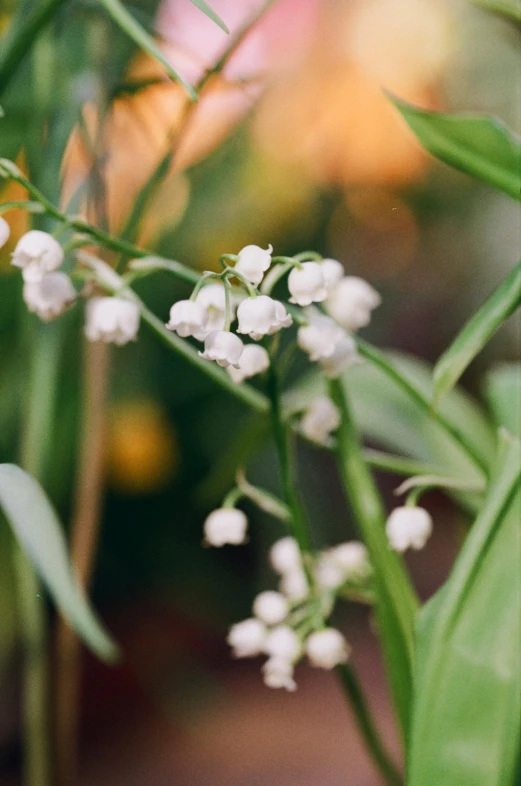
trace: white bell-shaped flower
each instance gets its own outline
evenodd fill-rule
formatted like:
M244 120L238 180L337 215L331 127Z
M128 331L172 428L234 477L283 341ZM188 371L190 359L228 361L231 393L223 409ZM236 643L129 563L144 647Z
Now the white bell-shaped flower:
M231 332L222 330L212 331L206 338L204 345L204 352L198 353L202 358L215 361L220 366L224 368L231 366L239 369L239 363L243 350L244 346L240 338Z
M332 433L337 429L340 424L341 420L339 411L329 397L322 395L313 400L305 412L300 422L300 430L306 437L315 442L322 445L327 443Z
M342 374L353 364L360 361L360 359L357 353L355 341L347 334L335 345L335 349L331 357L320 359L320 366L325 376L329 378L336 378Z
M386 527L386 533L392 548L397 551L403 552L410 548L418 550L424 547L432 532L432 519L429 513L424 509L420 507L405 506L394 509L387 520Z
M296 569L283 574L279 587L281 592L289 599L293 601L297 601L304 600L309 594L310 589L308 580L306 574L303 569Z
M297 541L292 536L286 536L276 541L272 546L269 553L269 557L271 565L275 572L281 575L302 569L302 563L300 550Z
M344 328L351 331L355 331L370 324L371 313L381 302L381 298L377 291L365 280L355 276L346 276L339 281L331 291L325 305L327 312Z
M329 551L325 551L319 555L316 563L314 572L315 580L319 588L326 590L335 589L341 586L345 581L343 569L332 558Z
M192 336L198 340L204 340L207 334L208 313L204 307L199 302L187 300L182 300L177 302L170 308L169 321L166 325L167 329L174 331L181 337L185 337Z
M307 638L305 644L305 651L312 665L318 667L328 669L332 669L338 665L347 662L350 652L350 648L344 636L337 630L333 628L327 628L313 633Z
M264 647L265 653L270 656L283 659L293 663L300 657L302 650L302 643L300 638L296 632L288 625L278 625L268 632Z
M293 664L284 658L274 657L270 657L265 663L262 668L264 682L266 686L275 689L284 689L291 692L295 691L297 687L295 680L293 679L294 669Z
M227 642L232 648L234 657L240 658L247 657L254 657L263 653L267 632L265 625L259 619L249 618L233 625L230 629L227 638Z
M240 303L237 310L238 324L237 332L248 335L255 340L259 340L266 335L271 335L284 327L289 327L292 323L292 318L287 313L283 304L265 295L252 298L247 298Z
M91 341L101 341L121 346L136 339L140 322L140 309L134 302L119 297L93 297L86 304L86 316L85 335Z
M362 543L358 541L349 541L332 548L328 552L334 561L344 572L345 580L355 579L362 579L369 575L371 571L371 567L366 546Z
M256 286L261 283L264 274L269 268L271 264L271 256L273 249L271 245L267 249L263 249L256 245L248 245L241 250L238 255L238 260L235 265L235 269L247 279L251 283Z
M219 547L226 544L239 545L245 543L248 523L246 515L240 510L233 508L220 508L211 512L205 520L204 527L205 542L209 545Z
M224 329L226 322L226 302L224 284L215 282L206 285L199 291L194 301L202 306L207 313L206 331L207 335L211 332ZM230 319L234 318L233 302L232 301Z
M322 274L323 274L325 285L329 293L333 289L344 276L344 269L342 264L337 260L329 258L324 258L321 263Z
M249 344L244 346L242 353L239 360L239 367L228 366L227 370L233 381L237 384L242 383L245 379L250 378L267 370L270 362L269 355L265 348L255 344Z
M299 327L297 333L297 342L299 347L309 355L310 360L314 362L324 359L331 358L335 352L338 343L347 335L343 329L333 320L326 316L318 314L312 314L308 325Z
M321 265L315 262L303 262L301 268L294 267L291 271L288 278L288 287L291 295L290 302L295 303L301 306L307 306L314 302L320 302L326 299L328 294L323 273L322 272Z
M265 591L257 595L253 604L253 612L255 616L267 625L278 625L284 621L289 611L289 606L287 598L279 592L273 591Z
M10 236L10 227L7 221L0 214L0 248L2 248L7 242Z
M49 321L60 316L76 300L76 292L69 277L62 272L44 274L41 280L25 282L23 288L23 298L29 311L36 313L44 321Z
M25 281L30 282L39 280L44 274L53 271L60 267L64 259L64 253L60 244L49 233L38 230L31 230L22 236L18 242L12 255L11 264L21 269Z

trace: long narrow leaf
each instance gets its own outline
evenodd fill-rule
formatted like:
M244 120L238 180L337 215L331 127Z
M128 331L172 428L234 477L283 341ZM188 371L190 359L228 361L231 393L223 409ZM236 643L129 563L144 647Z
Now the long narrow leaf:
M472 317L447 350L440 358L434 368L434 407L438 403L442 396L448 392L455 384L468 366L502 324L521 304L521 262L519 262L504 281L489 297Z
M492 412L496 424L505 428L521 440L521 362L513 363L504 363L491 370L485 379L484 394Z
M185 89L190 97L193 101L197 101L197 94L192 86L187 82L183 78L172 66L150 34L141 26L127 10L120 0L100 0L101 4L117 26L125 32L137 46L159 62L163 67L170 78L182 85Z
M519 750L521 718L521 573L519 566L521 539L521 451L519 441L504 435L494 474L483 510L474 525L446 583L420 613L417 636L414 703L409 766L408 786L513 786Z
M430 153L444 162L503 191L516 200L521 200L521 140L497 118L483 115L461 114L449 114L424 110L393 97L393 102L421 143Z
M223 21L211 7L203 0L190 0L193 4L214 22L226 33L229 34L229 30Z
M42 488L36 480L17 466L10 464L0 464L0 505L20 545L31 561L60 611L86 645L104 661L114 661L118 655L117 647L96 617L88 603L72 571L60 523Z
M417 599L403 564L397 554L390 549L385 532L385 514L371 474L363 460L358 437L351 416L345 388L342 381L334 380L330 388L332 397L341 413L341 424L337 432L339 468L343 484L374 568L377 620L392 693L403 737L407 737L411 702L414 625L417 606Z

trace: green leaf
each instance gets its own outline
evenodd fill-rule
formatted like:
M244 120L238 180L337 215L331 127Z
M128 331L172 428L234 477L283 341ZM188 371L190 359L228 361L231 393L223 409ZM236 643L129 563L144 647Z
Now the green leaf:
M85 644L100 658L110 662L118 658L118 649L91 609L75 576L72 571L60 523L55 512L38 482L17 466L10 464L0 464L0 505L21 547L31 561L60 611Z
M420 612L417 633L415 683L408 786L513 786L518 760L521 723L521 573L519 569L521 504L521 448L518 440L503 434L501 446L485 504L468 537L446 583Z
M440 358L434 368L434 406L436 407L440 399L444 395L452 388L475 357L483 348L503 322L521 305L521 261L514 268L509 275L501 284L488 298L468 322L451 345Z
M484 115L460 114L449 114L424 110L392 97L393 102L419 140L430 153L444 162L503 191L516 200L521 200L521 140L497 118Z
M127 34L136 45L155 59L161 64L170 78L182 85L185 89L192 100L197 101L197 94L192 86L187 82L177 73L163 53L153 38L133 17L119 0L100 0L101 4L117 26Z
M521 5L518 0L472 0L472 3L479 8L499 15L508 20L521 24Z
M491 370L485 379L484 394L489 405L497 425L505 427L511 433L521 439L521 362L504 363Z
M414 621L418 603L415 593L400 557L390 548L385 531L385 512L371 474L362 456L358 436L351 415L344 381L335 380L330 383L331 396L341 413L341 424L337 431L337 451L341 478L363 540L367 547L374 570L375 601L375 611L394 703L404 739L409 728L412 685L412 666L414 651Z
M193 4L214 22L226 33L229 34L229 30L225 24L222 20L212 8L203 0L190 0Z

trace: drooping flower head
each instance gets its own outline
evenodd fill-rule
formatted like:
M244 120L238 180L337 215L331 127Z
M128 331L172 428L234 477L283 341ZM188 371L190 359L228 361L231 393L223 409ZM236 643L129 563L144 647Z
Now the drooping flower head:
M248 522L244 513L240 510L233 508L220 508L211 512L206 519L204 525L204 530L205 540L208 545L219 547L226 544L239 545L245 543Z
M328 292L322 270L321 265L315 262L303 262L300 268L294 267L291 271L288 278L288 287L291 295L290 302L295 303L301 306L307 306L314 302L321 302L327 298Z
M269 268L271 264L271 256L273 249L271 245L267 249L263 249L256 245L248 245L241 250L238 255L238 260L235 265L235 269L240 273L251 283L256 286L260 284L265 273Z
M140 322L140 311L138 305L131 301L116 297L93 297L86 304L86 316L85 335L91 341L101 341L121 346L136 339Z
M386 524L386 531L391 547L397 551L403 552L410 548L418 550L424 547L432 532L432 519L429 513L424 509L420 507L405 506L396 508L391 513Z
M22 236L18 242L12 255L11 264L21 269L26 282L37 281L45 274L53 271L60 267L64 259L64 253L60 244L49 233L38 230L31 230Z
M265 348L255 344L249 344L244 346L243 350L239 359L239 364L238 368L228 365L227 370L233 381L237 384L242 383L245 379L250 378L267 370L270 362L268 353Z
M76 292L69 277L64 273L56 272L43 275L41 279L34 281L25 281L23 289L23 298L29 311L36 313L44 321L49 321L60 316L76 300Z
M182 300L175 303L170 309L169 320L165 325L167 329L174 331L181 337L185 337L192 336L198 340L204 340L207 334L208 313L199 301Z
M228 331L218 330L212 332L205 338L204 351L198 353L202 358L215 361L220 367L225 368L232 366L239 369L239 363L243 350L244 346L239 337Z

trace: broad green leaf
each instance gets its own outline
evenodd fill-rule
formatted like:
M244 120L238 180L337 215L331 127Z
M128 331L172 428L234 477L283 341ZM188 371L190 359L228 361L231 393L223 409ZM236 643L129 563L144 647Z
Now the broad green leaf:
M441 397L447 393L455 384L472 361L502 324L521 304L521 262L519 262L504 281L488 298L468 322L450 346L439 359L434 368L434 406L436 407Z
M511 433L521 439L521 362L504 363L491 370L486 377L484 387L484 395L489 405L497 425L505 427Z
M38 482L17 466L10 464L0 464L0 505L21 547L31 561L60 611L85 644L103 660L114 661L119 654L116 646L91 609L77 580L72 571L60 523L55 512Z
M521 541L521 448L518 440L503 433L501 447L485 503L458 557L447 582L420 612L417 633L414 699L407 786L513 786L518 761L521 726L521 572L519 568Z
M444 162L503 191L516 200L521 200L521 140L497 118L483 115L461 114L450 114L424 110L393 97L394 103L418 139L430 153Z
M100 0L101 4L117 26L126 33L137 46L147 53L161 64L170 78L182 85L185 89L190 97L193 101L197 101L197 94L192 86L187 82L177 73L163 53L153 38L133 17L119 0Z
M229 30L225 24L222 20L212 8L203 0L190 0L193 4L214 22L226 33L229 34Z
M385 531L385 512L371 474L362 456L355 424L352 420L344 381L334 379L330 386L330 393L342 416L340 426L337 430L337 451L340 475L363 540L367 547L374 570L375 610L392 694L403 736L406 740L412 696L412 667L414 651L413 638L417 599L404 565L397 553L390 549Z
M521 3L517 0L472 0L472 3L476 6L482 9L499 15L511 21L521 24Z

